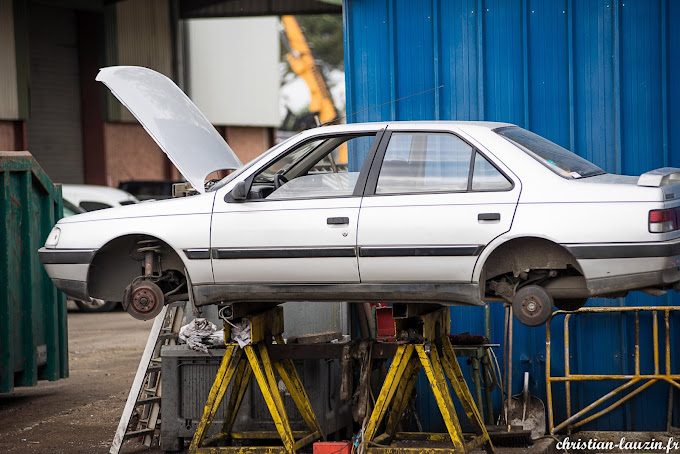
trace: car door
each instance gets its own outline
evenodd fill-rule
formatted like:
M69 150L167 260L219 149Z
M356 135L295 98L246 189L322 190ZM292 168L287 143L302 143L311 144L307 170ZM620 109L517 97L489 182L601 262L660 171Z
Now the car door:
M362 282L370 283L383 282L471 282L474 266L481 251L492 240L510 229L520 191L519 181L510 176L492 158L451 131L430 131L388 130L371 169L359 217L358 236L359 268Z
M218 195L213 212L211 239L213 270L215 283L359 283L359 278L356 251L356 237L359 209L368 169L361 169L366 156L375 152L376 130L315 136L296 145L255 171L247 178L248 196L245 201L237 202ZM354 158L349 166L346 158L348 149Z

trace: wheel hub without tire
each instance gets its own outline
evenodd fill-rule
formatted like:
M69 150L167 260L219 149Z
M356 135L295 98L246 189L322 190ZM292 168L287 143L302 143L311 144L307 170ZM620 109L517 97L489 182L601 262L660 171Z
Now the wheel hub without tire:
M154 283L150 281L141 281L133 285L130 289L128 297L127 312L137 319L144 320L152 319L161 312L164 302L164 298L162 290Z
M514 315L521 323L530 326L539 326L547 322L551 315L553 310L553 299L542 287L534 285L529 285L521 289L515 294L512 304Z

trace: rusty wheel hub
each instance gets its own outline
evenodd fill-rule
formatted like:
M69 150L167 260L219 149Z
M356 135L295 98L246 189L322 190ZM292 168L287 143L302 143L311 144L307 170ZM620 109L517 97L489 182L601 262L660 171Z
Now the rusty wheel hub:
M542 287L534 285L529 285L519 290L513 298L512 306L515 317L523 324L529 326L539 326L545 323L550 317L552 313L554 304L552 298Z
M162 290L153 282L146 280L132 285L129 291L126 309L129 314L138 319L143 320L153 319L161 311L164 304L164 298Z

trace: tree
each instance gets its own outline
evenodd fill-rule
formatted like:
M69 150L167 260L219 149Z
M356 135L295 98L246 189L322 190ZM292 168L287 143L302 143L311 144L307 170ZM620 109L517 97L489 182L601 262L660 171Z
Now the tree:
M319 60L332 69L344 70L343 27L342 16L334 14L325 14L323 15L317 15L295 16L304 33L315 59Z

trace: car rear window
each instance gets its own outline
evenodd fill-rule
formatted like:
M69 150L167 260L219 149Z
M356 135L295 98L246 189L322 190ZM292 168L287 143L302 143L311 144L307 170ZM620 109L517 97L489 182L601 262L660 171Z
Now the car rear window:
M597 175L605 173L602 169L572 152L542 137L527 130L517 127L505 127L494 130L497 133L522 149L534 158L552 171L565 178L576 179Z

